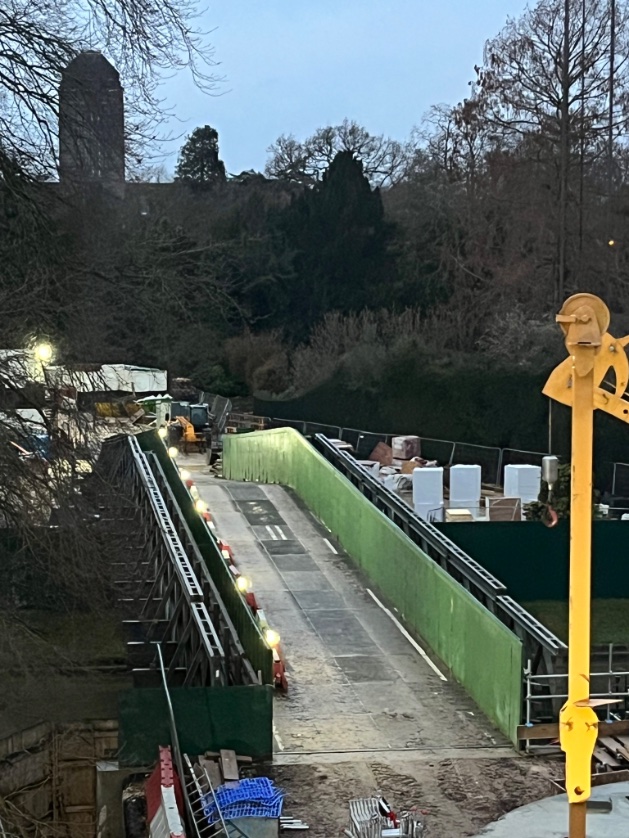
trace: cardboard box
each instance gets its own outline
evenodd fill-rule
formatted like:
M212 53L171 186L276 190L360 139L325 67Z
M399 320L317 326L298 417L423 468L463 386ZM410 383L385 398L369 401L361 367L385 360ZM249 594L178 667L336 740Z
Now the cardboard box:
M408 435L393 437L392 442L392 446L393 457L398 459L409 460L420 455L420 438L417 436Z
M470 510L465 508L457 509L450 508L445 511L445 522L474 521L474 517Z
M379 442L369 456L369 460L379 462L381 465L386 466L392 465L393 459L393 455L391 447L382 442Z

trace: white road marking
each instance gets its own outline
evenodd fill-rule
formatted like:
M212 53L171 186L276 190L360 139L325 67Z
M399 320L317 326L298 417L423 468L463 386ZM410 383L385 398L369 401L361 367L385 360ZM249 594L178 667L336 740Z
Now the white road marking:
M380 601L370 589L366 589L368 593L376 603L390 618L399 630L409 642L416 650L431 668L439 677L443 681L447 682L447 678L433 662L422 648L412 637L386 606Z
M333 554L338 555L338 552L327 538L323 539Z
M287 540L287 537L279 525L275 525L275 528L279 535L282 540Z
M284 751L284 746L282 742L276 727L275 723L273 723L273 727L272 727L275 740L278 747L280 751Z
M266 525L266 528L270 535L273 540L278 540L278 537L270 525Z

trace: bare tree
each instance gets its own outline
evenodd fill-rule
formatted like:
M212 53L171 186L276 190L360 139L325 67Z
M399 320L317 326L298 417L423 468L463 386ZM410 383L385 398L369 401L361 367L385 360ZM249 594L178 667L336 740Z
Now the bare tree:
M484 66L477 68L471 101L499 137L503 147L515 148L525 142L532 153L555 166L553 189L556 196L556 242L555 300L563 299L567 283L571 288L578 267L569 262L570 207L578 201L577 190L581 195L580 221L583 217L583 192L573 188L573 172L579 171L582 183L589 169L605 154L611 157L610 150L617 139L626 133L629 121L629 10L626 3L611 4L606 0L541 0L518 20L510 20L502 32L486 44Z
M7 0L0 10L0 150L12 161L39 178L49 178L55 171L58 89L62 71L79 52L86 49L100 49L117 66L126 87L131 139L154 139L162 108L156 89L164 73L188 67L197 85L210 91L217 80L211 71L213 64L212 50L196 23L196 4L191 0L157 0L148 4L140 0L70 0L60 3L55 0Z
M410 142L405 144L380 135L372 135L356 122L345 119L340 125L321 128L301 143L291 135L282 135L267 150L271 156L265 168L266 176L307 184L317 182L339 152L348 151L355 155L362 163L364 172L373 186L389 186L403 178L412 159L414 148Z

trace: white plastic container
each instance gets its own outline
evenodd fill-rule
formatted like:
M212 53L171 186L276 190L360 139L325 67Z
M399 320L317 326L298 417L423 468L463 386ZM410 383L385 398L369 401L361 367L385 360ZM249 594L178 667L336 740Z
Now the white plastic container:
M460 509L460 502L465 501L469 501L471 506L479 506L481 494L481 469L480 465L453 465L450 470L450 505Z
M506 465L504 471L504 496L509 497L520 498L523 504L534 502L538 500L541 488L541 467L532 465Z
M419 505L423 506L427 504L437 508L443 504L443 467L427 467L414 469L412 473L413 499L413 506Z

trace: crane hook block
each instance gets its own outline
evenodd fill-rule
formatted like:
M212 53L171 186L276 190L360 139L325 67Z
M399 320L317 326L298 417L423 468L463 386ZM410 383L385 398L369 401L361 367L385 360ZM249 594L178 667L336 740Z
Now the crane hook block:
M569 802L574 803L583 802L589 798L591 793L591 764L598 733L598 718L589 702L566 703L560 713L559 727L561 748L566 754L566 786Z

